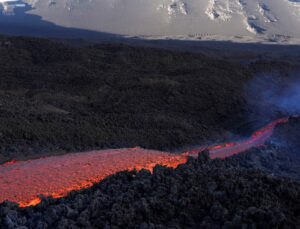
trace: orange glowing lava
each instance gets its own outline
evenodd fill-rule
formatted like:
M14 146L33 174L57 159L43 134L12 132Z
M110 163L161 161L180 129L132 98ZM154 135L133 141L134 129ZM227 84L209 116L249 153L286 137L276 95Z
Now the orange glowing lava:
M91 186L92 184L101 180L107 176L123 170L130 170L135 168L139 170L143 168L151 170L157 164L165 165L171 167L175 167L187 161L187 156L195 156L200 152L208 148L210 151L210 158L224 158L251 148L252 147L262 145L272 134L275 126L279 123L287 122L289 119L280 119L255 132L250 138L244 141L210 146L179 154L174 154L151 150L146 150L138 147L132 148L94 151L82 153L76 153L57 156L46 157L34 160L20 161L17 162L13 161L0 165L0 203L7 199L16 202L22 207L39 204L40 200L39 195L47 196L51 195L55 198L66 196L71 190L77 190Z
M216 145L205 147L191 151L187 152L184 153L191 156L195 156L200 152L201 152L207 148L209 149L211 159L219 158L223 158L231 156L247 150L253 147L259 146L262 145L272 136L275 126L280 123L284 123L288 122L288 118L283 118L271 123L252 134L250 138L243 141L238 142L234 142Z
M157 164L165 165L176 168L179 164L186 163L187 157L183 155L166 153L152 150L147 150L139 148L134 148L130 149L121 149L94 151L83 153L77 153L43 158L34 160L22 161L0 165L0 203L7 199L19 203L21 207L38 204L40 201L39 194L46 196L61 197L66 195L73 190L77 190L91 186L95 182L99 181L107 176L126 169L130 170L135 168L139 170L143 168L151 170Z

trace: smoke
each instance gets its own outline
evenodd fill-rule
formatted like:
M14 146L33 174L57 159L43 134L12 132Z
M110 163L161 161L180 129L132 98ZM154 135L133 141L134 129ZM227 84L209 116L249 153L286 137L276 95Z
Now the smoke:
M266 74L258 75L251 80L246 86L247 100L250 107L248 114L249 121L254 129L262 125L266 122L280 118L284 118L290 116L295 116L300 115L300 72L291 74ZM270 143L279 147L290 147L295 148L295 140L291 143L289 140L290 137L289 132L279 132L283 134L274 136L270 139Z
M256 110L259 114L272 115L280 113L284 115L295 115L300 114L300 77L299 79L300 73L294 75L294 77L290 77L278 75L262 75L258 76L248 84L247 89L248 96L249 102Z
M290 85L287 89L284 89L282 93L278 95L274 94L271 98L274 104L276 104L281 110L286 112L290 114L290 115L299 114L300 112L300 80L298 80Z

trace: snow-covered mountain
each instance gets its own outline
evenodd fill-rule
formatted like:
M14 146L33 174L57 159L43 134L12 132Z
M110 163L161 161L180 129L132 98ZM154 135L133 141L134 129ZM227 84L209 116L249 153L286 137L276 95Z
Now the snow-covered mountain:
M22 0L35 8L28 13L39 15L45 20L55 23L62 26L79 28L124 35L149 37L153 38L170 37L174 37L184 39L223 39L247 41L259 40L263 41L292 42L297 43L300 39L300 0Z

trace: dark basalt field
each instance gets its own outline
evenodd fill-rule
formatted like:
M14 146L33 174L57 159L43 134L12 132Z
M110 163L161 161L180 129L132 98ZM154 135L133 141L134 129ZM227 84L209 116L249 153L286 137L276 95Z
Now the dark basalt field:
M65 44L41 39L1 37L0 53L0 162L16 159L32 158L55 153L83 151L95 149L129 147L140 146L144 148L175 151L191 146L220 142L249 134L262 125L287 115L271 103L264 102L256 94L246 89L258 74L269 74L280 75L274 82L282 87L292 78L299 66L296 58L291 61L285 58L280 62L276 60L264 60L260 53L260 61L243 56L242 62L247 58L248 64L227 61L230 53L226 53L226 59L217 58L215 53L207 56L203 54L167 51L162 49L149 48L112 44L76 48ZM264 114L256 107L263 103Z
M231 157L233 165L237 167L250 168L257 168L273 176L279 176L292 178L295 180L300 181L300 141L300 136L299 132L300 128L300 118L291 118L287 124L280 124L280 126L276 128L272 137L265 145L260 147L254 148L248 151L242 152L240 155Z
M0 225L6 228L63 228L299 228L300 222L300 184L294 180L287 177L279 177L270 174L268 169L262 166L260 171L253 166L245 166L248 155L258 156L256 148L247 152L247 156L241 154L230 158L209 160L207 151L200 153L197 159L192 158L185 164L181 165L175 169L157 165L154 169L152 175L148 170L134 171L124 171L108 177L90 188L81 191L71 192L67 197L58 199L46 198L38 205L34 207L18 208L16 204L5 202L0 205ZM279 127L277 133L285 128ZM290 161L289 155L285 158ZM288 171L285 175L289 176Z
M294 104L291 110L273 100L281 96L282 92L296 84L300 66L300 58L295 55L291 58L269 54L249 55L242 49L217 55L217 51L207 48L207 52L194 53L120 44L102 44L87 46L75 46L50 40L18 37L0 37L0 163L57 154L98 149L140 146L146 148L177 152L208 144L238 140L249 135L258 128L274 120L294 114L298 106ZM297 228L300 223L300 201L299 118L293 117L288 123L280 124L265 145L226 159L209 160L207 152L201 153L198 158L192 159L175 169L156 166L152 174L148 171L124 171L108 177L90 188L79 191L72 191L67 197L56 199L46 196L38 206L22 208L11 202L0 203L0 228L199 228ZM272 96L263 92L272 88Z

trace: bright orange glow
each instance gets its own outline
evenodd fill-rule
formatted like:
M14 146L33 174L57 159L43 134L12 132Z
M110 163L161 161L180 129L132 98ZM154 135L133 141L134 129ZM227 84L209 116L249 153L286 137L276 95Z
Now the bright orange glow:
M12 164L16 162L15 160L11 160L4 163L5 164Z
M166 165L172 167L177 167L178 165L186 162L188 156L167 153L151 150L147 150L135 147L131 149L121 149L94 151L83 153L78 153L42 158L34 160L23 161L7 163L0 165L0 203L7 199L19 203L21 207L35 205L42 201L37 197L41 194L45 196L51 195L55 198L66 196L71 190L77 190L91 186L94 182L98 182L107 176L126 169L130 170L135 168L139 170L143 168L151 170L157 164Z
M247 150L253 147L260 146L264 144L266 140L267 140L272 136L275 126L280 123L284 123L288 122L288 118L283 118L271 123L252 134L250 138L243 141L238 142L234 142L222 144L211 146L206 147L187 152L184 154L192 156L195 155L195 156L200 152L207 148L209 149L210 153L210 158L212 159L219 158L223 158L231 156Z
M51 195L55 198L66 196L70 191L90 187L92 184L101 180L107 176L123 170L130 170L135 168L139 170L143 168L151 170L157 164L165 165L171 167L175 167L187 161L187 156L196 156L208 147L210 154L210 158L224 158L263 144L272 134L275 126L279 123L283 123L288 121L288 119L280 119L258 130L248 139L244 141L228 143L206 147L202 147L197 149L179 154L174 154L151 150L146 150L139 147L120 149L93 151L82 153L76 153L57 156L46 157L34 160L20 161L17 162L13 161L0 165L0 203L7 199L16 202L22 207L33 205L40 203L39 195L47 196Z

